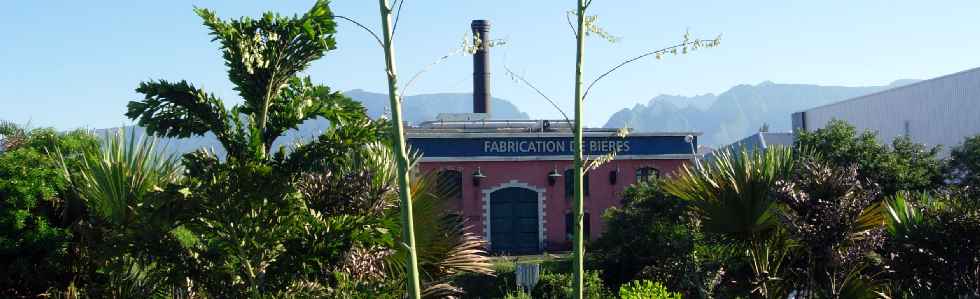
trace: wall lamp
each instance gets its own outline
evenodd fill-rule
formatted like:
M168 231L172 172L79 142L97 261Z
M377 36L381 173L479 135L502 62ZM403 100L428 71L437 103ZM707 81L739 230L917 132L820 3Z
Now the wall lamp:
M483 174L480 167L478 167L474 172L472 175L473 183L474 186L479 186L482 179L486 178L486 175Z
M610 171L609 176L609 182L611 185L615 185L617 182L619 171L618 167L617 169L613 170Z
M562 177L562 175L558 172L557 168L555 168L550 172L548 173L547 178L549 186L554 186L558 178Z

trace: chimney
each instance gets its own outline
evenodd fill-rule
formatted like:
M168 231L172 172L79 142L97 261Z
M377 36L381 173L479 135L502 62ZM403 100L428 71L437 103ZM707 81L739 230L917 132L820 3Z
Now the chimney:
M473 113L489 113L490 96L490 67L489 54L490 38L489 34L490 24L489 20L473 20L471 23L471 28L473 32L474 41L479 41L479 45L473 45L478 47L473 56Z

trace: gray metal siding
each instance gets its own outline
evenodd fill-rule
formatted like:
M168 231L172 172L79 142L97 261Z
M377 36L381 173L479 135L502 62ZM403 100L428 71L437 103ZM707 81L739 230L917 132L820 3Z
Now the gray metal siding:
M860 130L871 130L879 132L879 142L889 143L896 137L908 134L916 142L932 145L943 145L944 149L943 156L948 155L949 149L962 143L964 138L980 134L980 67L958 73L916 83L812 109L805 111L805 129L812 130L822 128L833 119L843 120L854 125Z

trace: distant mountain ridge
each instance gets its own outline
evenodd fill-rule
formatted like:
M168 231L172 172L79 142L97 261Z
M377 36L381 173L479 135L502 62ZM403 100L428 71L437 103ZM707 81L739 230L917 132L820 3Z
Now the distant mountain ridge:
M437 93L433 94L423 94L403 97L403 118L410 123L418 123L423 121L434 120L439 113L460 113L472 111L472 93ZM165 138L159 141L167 145L168 151L176 153L186 153L202 148L213 148L219 155L223 155L224 150L213 134L209 133L202 136L180 139ZM360 102L366 108L368 116L376 119L386 113L389 104L388 94L376 93L355 89L343 93L349 97ZM300 126L298 130L290 130L277 140L274 145L288 144L296 140L313 140L329 127L329 123L325 119L308 120ZM529 119L528 115L506 100L498 98L492 98L490 107L493 119ZM139 137L145 135L143 128L136 128L135 135ZM95 130L97 134L102 134L106 131L119 128ZM133 126L125 128L128 132Z
M791 131L791 113L799 111L920 81L907 79L897 81L885 86L853 87L798 84L780 84L766 81L756 85L738 85L718 95L708 94L690 97L671 95L663 95L655 97L646 104L638 104L631 108L625 108L612 115L604 126L608 128L623 127L633 128L637 131L697 131L705 133L700 140L701 144L712 146L726 145L757 132L764 124L768 124L770 131Z

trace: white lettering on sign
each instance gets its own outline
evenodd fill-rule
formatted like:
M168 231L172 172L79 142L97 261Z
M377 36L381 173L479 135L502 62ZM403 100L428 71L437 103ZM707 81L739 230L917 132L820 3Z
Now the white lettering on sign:
M503 140L497 141L492 141L488 140L484 142L484 153L563 153L569 151L572 147L573 142L548 140L526 141ZM631 149L629 140L592 140L587 143L586 151L593 153L627 152Z

